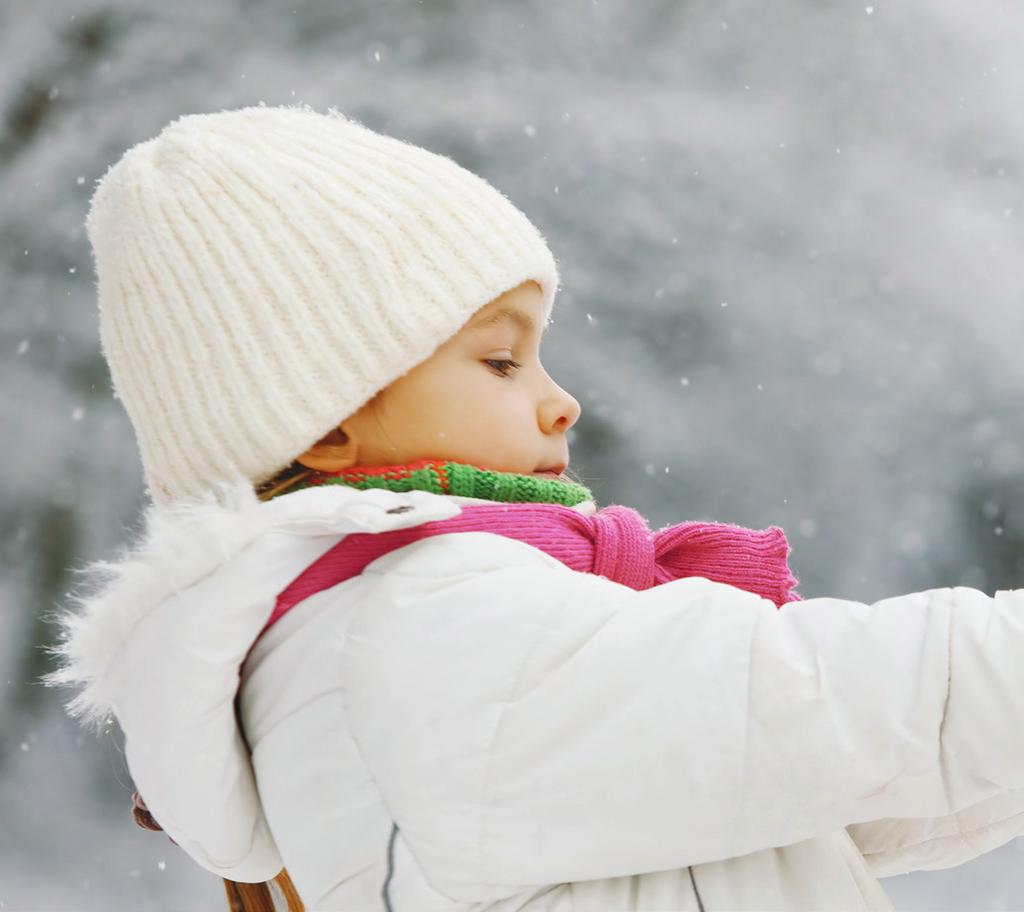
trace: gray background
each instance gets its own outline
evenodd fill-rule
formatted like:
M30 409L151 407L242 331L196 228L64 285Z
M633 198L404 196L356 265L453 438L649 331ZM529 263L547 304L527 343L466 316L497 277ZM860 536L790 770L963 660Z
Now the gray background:
M179 115L264 102L335 106L372 127L449 155L505 191L540 226L560 263L564 284L543 354L547 368L584 406L572 439L573 468L602 501L635 505L656 526L689 518L786 528L803 594L870 600L926 588L966 584L987 591L1024 586L1023 197L1024 8L1017 4L920 0L893 3L574 0L305 3L176 1L146 4L0 0L0 431L3 435L0 684L0 910L225 909L220 885L160 835L137 829L129 818L130 783L115 732L85 737L60 712L58 695L34 683L49 661L40 648L54 634L40 616L60 603L73 579L69 568L112 554L134 531L143 501L141 470L130 426L112 392L99 349L92 264L83 222L94 183L119 155ZM966 866L883 881L899 909L1024 908L1020 839Z

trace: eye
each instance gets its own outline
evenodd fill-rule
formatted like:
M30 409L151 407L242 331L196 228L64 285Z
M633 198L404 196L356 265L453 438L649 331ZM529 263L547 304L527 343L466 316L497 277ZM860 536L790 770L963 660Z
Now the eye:
M491 366L503 376L509 376L511 371L520 368L520 364L510 359L484 359L484 362Z

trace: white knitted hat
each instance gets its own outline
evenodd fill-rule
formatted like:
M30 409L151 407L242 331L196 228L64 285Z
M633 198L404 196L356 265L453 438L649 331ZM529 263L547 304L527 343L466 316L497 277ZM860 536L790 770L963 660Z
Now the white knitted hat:
M200 495L217 482L242 476L257 484L272 476L398 377L431 355L483 305L530 278L540 283L548 317L558 286L557 264L539 230L499 190L449 158L374 131L334 110L322 115L307 106L260 106L179 117L152 139L133 146L99 180L86 221L98 279L101 343L115 389L134 427L151 500L158 503Z

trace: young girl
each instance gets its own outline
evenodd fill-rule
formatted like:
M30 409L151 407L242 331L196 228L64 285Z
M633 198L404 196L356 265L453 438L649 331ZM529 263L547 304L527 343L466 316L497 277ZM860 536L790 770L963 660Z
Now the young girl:
M228 880L233 909L271 897L245 898L242 884L295 883L289 907L313 910L639 910L892 909L876 877L960 864L1024 832L1024 591L929 590L874 603L796 596L783 532L692 521L651 532L637 513L621 505L598 509L587 489L568 476L567 436L581 408L543 369L539 350L559 282L555 262L538 230L498 190L446 158L370 130L338 113L262 106L180 118L130 151L101 179L87 221L97 267L103 351L137 437L151 500L142 539L117 561L92 565L102 581L62 617L61 665L46 682L77 687L68 711L91 725L116 716L138 793L137 818L163 830L200 865Z

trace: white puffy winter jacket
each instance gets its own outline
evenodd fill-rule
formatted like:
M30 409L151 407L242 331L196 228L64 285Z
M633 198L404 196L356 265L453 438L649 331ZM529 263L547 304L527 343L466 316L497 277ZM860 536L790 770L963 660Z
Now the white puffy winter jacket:
M892 909L876 877L960 864L1024 832L1024 589L987 595L969 588L936 589L866 604L822 597L777 607L757 595L703 578L680 579L642 592L572 569L530 545L483 531L438 535L387 553L353 578L302 601L251 648L281 589L346 533L400 528L455 515L470 498L337 487L307 488L262 504L240 483L204 500L148 510L144 540L103 572L109 579L67 616L62 669L49 679L78 687L70 710L93 724L113 713L125 733L127 765L140 792L159 823L199 865L223 877L252 882L271 878L285 865L309 910L491 910L645 910Z

